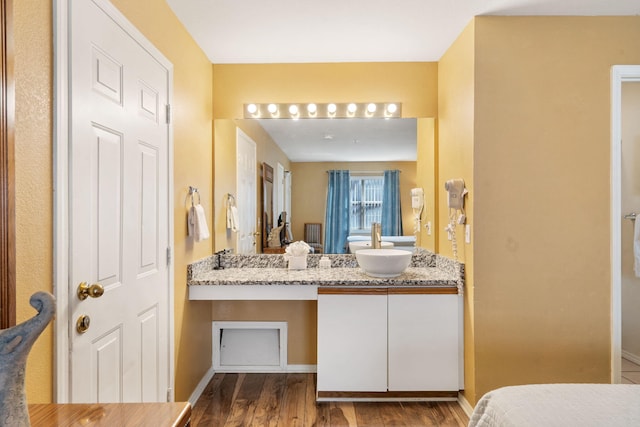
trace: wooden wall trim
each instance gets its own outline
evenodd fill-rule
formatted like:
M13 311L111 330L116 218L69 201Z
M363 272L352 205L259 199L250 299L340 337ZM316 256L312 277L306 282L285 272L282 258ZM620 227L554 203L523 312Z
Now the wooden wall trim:
M439 294L458 294L458 290L457 287L379 287L364 287L360 288L350 287L335 287L327 286L327 287L318 287L318 294L331 295L367 295L404 294Z
M0 44L0 143L0 328L3 329L16 324L16 299L15 224L15 184L14 151L15 80L14 75L13 27L12 22L13 11L12 6L12 0L0 0L0 25L1 29Z
M399 399L457 399L459 391L397 391L375 392L356 392L334 391L317 391L317 398L325 400L332 399L388 399L392 398Z
M371 288L356 288L352 287L348 288L334 287L318 287L318 295L387 295L387 287Z
M458 294L458 290L457 287L388 287L388 294Z

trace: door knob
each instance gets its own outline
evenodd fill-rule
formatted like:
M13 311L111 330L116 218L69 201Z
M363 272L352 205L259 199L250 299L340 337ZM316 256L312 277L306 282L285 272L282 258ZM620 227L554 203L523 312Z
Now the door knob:
M103 295L104 291L103 286L97 283L90 285L89 286L86 282L82 282L78 287L77 291L77 295L80 300L84 300L88 297L97 298Z

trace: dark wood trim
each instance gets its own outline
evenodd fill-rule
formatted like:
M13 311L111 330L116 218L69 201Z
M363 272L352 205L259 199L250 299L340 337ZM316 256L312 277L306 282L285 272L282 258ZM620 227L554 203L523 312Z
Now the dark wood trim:
M1 0L0 7L0 25L1 29L0 44L0 66L1 70L0 81L0 329L15 325L16 321L15 246L15 180L14 157L14 135L15 97L14 56L13 45L12 0Z
M333 295L365 295L404 294L410 295L429 294L434 294L438 295L445 294L458 294L458 290L457 287L364 287L360 288L350 287L335 287L327 286L327 287L318 287L318 294Z
M441 294L458 294L458 290L457 287L388 287L388 293L391 294Z
M380 399L389 398L405 398L444 399L457 399L458 395L458 391L397 391L375 392L355 392L333 391L317 391L317 399L324 399L337 398L341 399L362 398Z
M357 288L349 287L351 288L331 287L318 287L318 294L329 295L387 295L387 287L373 288Z

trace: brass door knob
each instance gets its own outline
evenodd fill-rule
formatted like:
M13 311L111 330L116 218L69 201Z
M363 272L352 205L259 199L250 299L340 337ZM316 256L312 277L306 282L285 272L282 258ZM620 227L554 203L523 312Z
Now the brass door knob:
M80 300L84 300L88 297L97 298L103 295L104 291L103 286L97 283L90 285L89 286L86 282L82 282L78 287L77 291L77 295Z
M90 317L87 315L81 315L77 320L76 324L76 328L77 332L81 334L86 332L88 329L90 325Z

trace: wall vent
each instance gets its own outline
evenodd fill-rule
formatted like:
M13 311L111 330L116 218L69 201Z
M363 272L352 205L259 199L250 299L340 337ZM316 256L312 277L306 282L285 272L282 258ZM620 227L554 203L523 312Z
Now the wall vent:
M231 321L221 322L213 321L213 366L215 372L285 372L287 365L287 322L253 322Z

